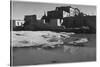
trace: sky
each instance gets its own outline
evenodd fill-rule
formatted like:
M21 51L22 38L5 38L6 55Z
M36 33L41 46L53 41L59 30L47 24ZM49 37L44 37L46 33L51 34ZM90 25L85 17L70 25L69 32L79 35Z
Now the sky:
M44 12L50 11L55 9L56 7L61 6L71 6L75 8L77 8L82 12L89 15L96 15L96 6L91 5L93 6L87 5L80 5L66 4L58 4L54 3L56 4L52 3L48 3L36 2L31 2L17 1L13 1L11 6L12 10L11 9L12 13L12 19L19 20L24 20L24 16L27 15L32 15L36 14L37 15L37 19L40 19L44 14Z

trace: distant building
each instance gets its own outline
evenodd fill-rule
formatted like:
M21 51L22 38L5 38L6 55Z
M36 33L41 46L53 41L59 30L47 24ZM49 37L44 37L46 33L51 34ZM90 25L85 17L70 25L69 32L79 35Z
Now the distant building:
M47 13L44 12L44 15L40 18L42 19L38 20L37 19L36 15L27 15L24 17L24 21L17 21L19 20L15 21L15 22L13 26L17 27L19 26L23 26L22 30L23 29L24 30L32 30L30 31L35 30L48 30L57 31L61 30L61 31L76 32L80 32L78 33L83 32L94 32L95 34L96 27L95 22L96 24L96 16L88 16L82 12L79 12L81 11L77 8L74 8L70 6L63 6L61 7L56 7L56 9L51 11L47 11Z
M62 26L62 24L64 20L63 19L67 17L72 17L76 16L80 13L79 9L75 8L73 8L70 6L64 6L60 7L56 7L56 9L51 11L47 11L47 16L45 12L43 17L42 15L43 24L44 23L49 23L50 25L57 26Z
M23 28L24 20L15 20L15 26L22 26Z
M11 22L11 26L15 27L14 28L19 26L23 27L24 22L25 24L24 20L12 20Z
M24 29L27 30L33 30L37 23L37 16L35 15L25 15L24 20L25 21L24 25Z
M23 21L25 20L10 20L11 28L11 30L17 30L22 29L23 26L25 22Z

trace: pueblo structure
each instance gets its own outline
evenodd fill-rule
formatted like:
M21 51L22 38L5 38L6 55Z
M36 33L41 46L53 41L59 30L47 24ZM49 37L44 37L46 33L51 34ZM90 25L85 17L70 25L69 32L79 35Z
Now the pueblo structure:
M24 18L24 24L23 24L18 27L14 27L13 30L20 31L18 30L31 31L37 31L46 30L60 32L60 31L67 32L83 33L96 33L96 16L92 16L82 13L84 12L79 12L81 11L77 8L74 8L70 6L62 6L60 7L56 7L54 10L50 11L49 11L42 16L40 20L38 20L36 15L25 15Z

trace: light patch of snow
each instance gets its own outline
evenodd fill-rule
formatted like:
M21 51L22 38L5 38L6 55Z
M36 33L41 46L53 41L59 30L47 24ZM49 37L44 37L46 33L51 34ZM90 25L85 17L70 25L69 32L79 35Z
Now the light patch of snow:
M74 40L73 36L71 39L71 35L76 34L74 33L70 33L62 32L58 33L49 31L13 31L11 32L12 34L12 38L11 42L12 40L12 45L10 46L14 47L18 47L33 46L39 46L48 47L46 46L55 47L56 45L60 45L65 43L66 41L67 43L68 44L73 44L77 45L79 43L84 43L88 42L88 39L86 38L77 38L77 36Z
M80 43L84 43L88 42L88 39L86 38L81 38L78 40L69 42L69 44L74 44L77 43L75 44Z
M12 34L12 47L17 47L30 46L34 46L43 45L50 46L58 44L63 44L63 42L60 38L62 37L59 35L65 36L67 38L71 37L68 35L59 33L47 31L19 31L21 32L17 31L13 31ZM47 40L49 40L53 38L53 37L57 39L58 41L51 42ZM42 37L42 35L47 35L47 38ZM20 36L19 36L15 34L20 34ZM22 35L22 36L21 37L21 35Z

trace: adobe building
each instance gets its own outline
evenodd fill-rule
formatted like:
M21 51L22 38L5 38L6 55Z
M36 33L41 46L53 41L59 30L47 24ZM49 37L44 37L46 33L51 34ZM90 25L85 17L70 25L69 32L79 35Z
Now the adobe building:
M65 17L68 17L75 16L75 12L74 8L73 8L69 6L63 6L61 7L56 7L56 9L51 11L48 11L47 14L45 12L43 17L42 18L42 19L44 22L42 23L47 23L53 26L62 26L62 24L64 20Z
M11 27L13 30L17 30L19 28L23 27L24 23L25 23L24 20L10 20L11 26Z
M35 25L37 21L36 15L25 15L24 20L25 21L24 26L24 30L34 30L35 26Z
M80 31L84 32L84 30L86 30L92 32L96 32L96 26L93 25L96 25L96 16L88 16L85 14L81 12L80 11L78 8L74 8L70 6L62 6L60 7L56 7L56 9L51 11L48 11L46 14L45 12L43 17L42 15L42 18L39 20L37 20L36 15L26 15L24 19L25 23L24 24L24 30L53 30L57 31L55 30L68 31L66 32L70 31L73 32L73 31L77 32L77 29L80 33Z

